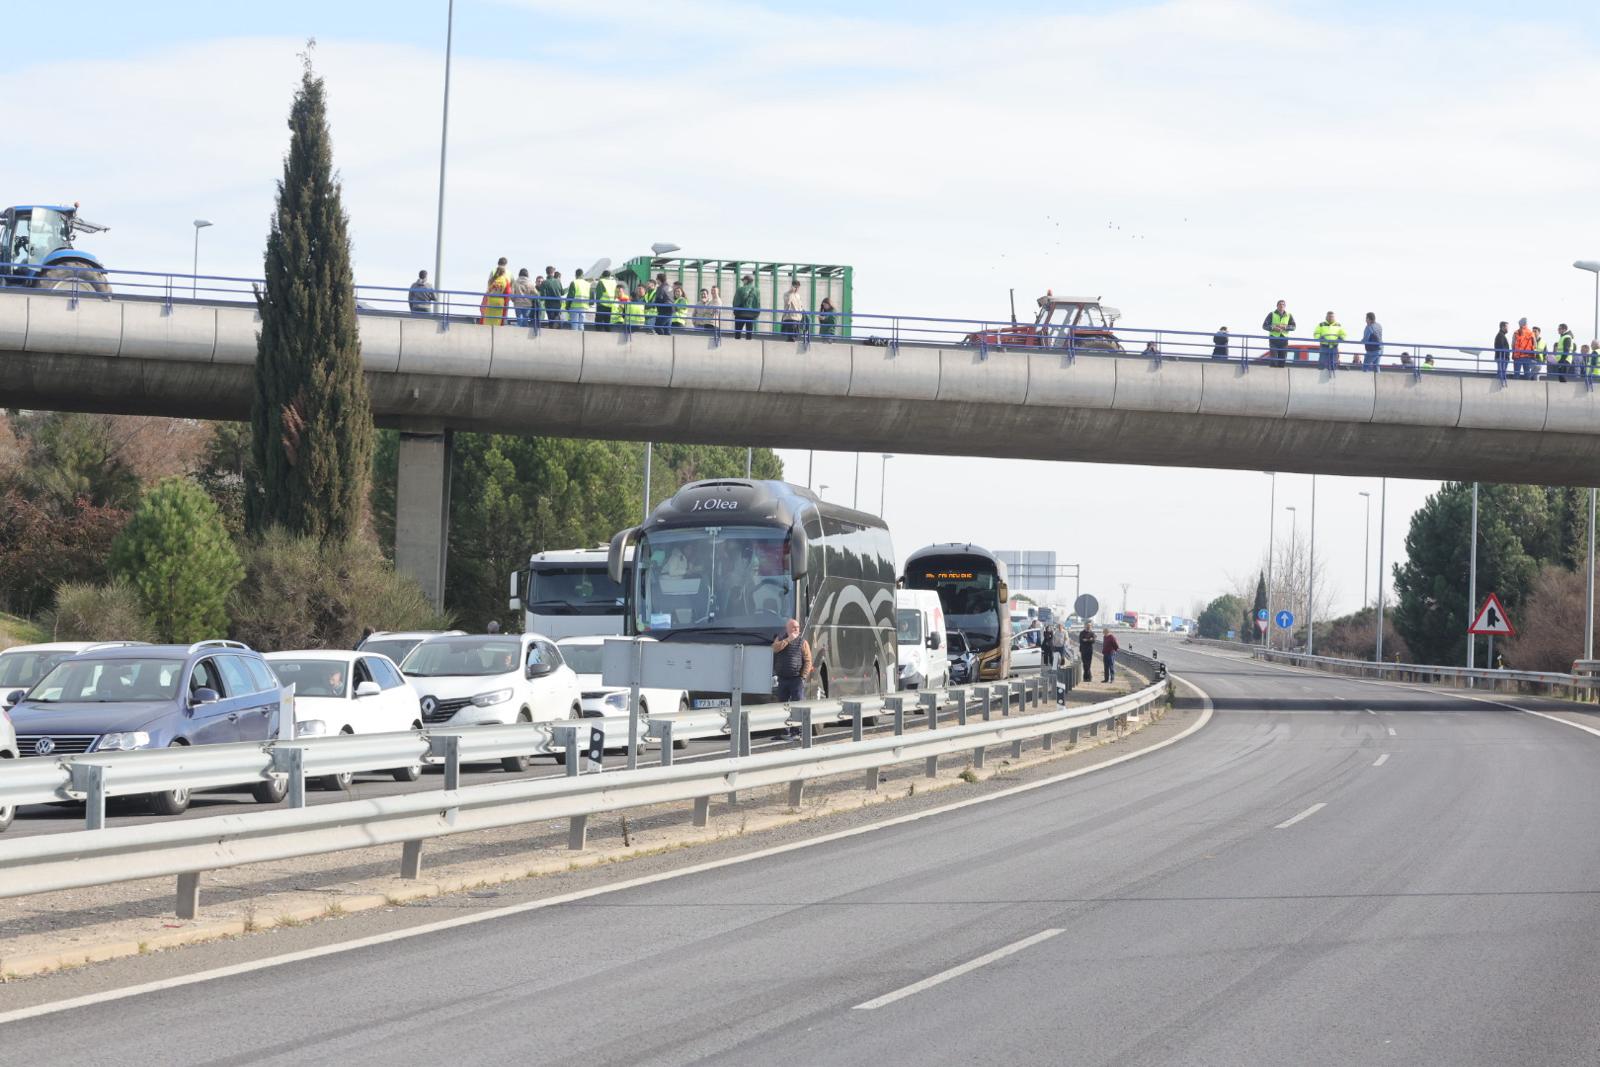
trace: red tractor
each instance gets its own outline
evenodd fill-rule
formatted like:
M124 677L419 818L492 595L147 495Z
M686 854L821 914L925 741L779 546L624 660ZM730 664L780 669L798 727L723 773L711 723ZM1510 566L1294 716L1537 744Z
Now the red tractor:
M1124 352L1111 327L1120 316L1118 309L1104 306L1098 297L1055 297L1050 290L1036 301L1039 309L1033 323L1025 325L1014 322L1011 326L971 333L966 338L966 344L983 346L1072 348L1076 350L1115 353Z

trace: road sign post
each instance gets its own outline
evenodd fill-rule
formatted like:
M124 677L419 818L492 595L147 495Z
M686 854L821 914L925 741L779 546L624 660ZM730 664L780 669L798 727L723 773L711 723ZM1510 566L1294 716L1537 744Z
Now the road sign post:
M1468 630L1470 640L1472 635L1488 635L1488 669L1495 669L1496 663L1494 656L1494 636L1515 636L1515 631L1496 594L1492 592L1488 594Z

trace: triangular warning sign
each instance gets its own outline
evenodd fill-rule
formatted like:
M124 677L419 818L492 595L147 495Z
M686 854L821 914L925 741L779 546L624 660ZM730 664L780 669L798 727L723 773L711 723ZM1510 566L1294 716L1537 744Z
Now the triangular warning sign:
M1495 593L1489 593L1468 631L1472 634L1502 636L1512 636L1516 633Z

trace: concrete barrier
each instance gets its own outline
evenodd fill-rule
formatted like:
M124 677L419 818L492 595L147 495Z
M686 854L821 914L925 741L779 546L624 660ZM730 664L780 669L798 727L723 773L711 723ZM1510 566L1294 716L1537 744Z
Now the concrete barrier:
M914 348L895 349L887 346L852 346L852 371L849 396L902 400L934 400L939 395L940 361L938 351Z
M1600 389L1590 390L1582 381L1575 378L1567 382L1552 381L1546 383L1546 416L1543 428L1546 432L1593 434L1600 425Z
M990 350L986 356L977 347L940 349L936 354L939 361L939 379L937 399L943 401L1012 404L1023 404L1028 393L1029 377L1029 363L1026 353Z
M22 351L26 342L30 302L29 297L23 292L0 292L0 350Z
M537 334L530 327L511 326L492 329L490 376L499 379L517 379L550 382L575 383L581 380L586 340L590 336L588 331L559 330L542 327Z
M192 305L130 302L123 305L123 333L118 355L129 358L156 358L208 363L215 357L217 308L200 305Z
M1289 403L1285 414L1286 418L1364 423L1371 422L1375 408L1375 374L1345 369L1333 372L1305 367L1296 367L1286 371L1289 377Z
M254 364L257 355L260 326L259 312L252 308L216 308L216 341L213 354L213 362L239 365Z
M395 317L361 316L358 325L358 332L363 368L367 373L394 373L398 371L401 345L401 319Z
M1111 410L1115 398L1117 379L1117 361L1111 358L1082 356L1070 362L1064 353L1053 350L1029 351L1028 393L1024 399L1024 405Z
M676 389L707 389L754 393L762 388L766 344L743 343L736 346L715 345L708 334L681 333L672 336L673 356L670 385ZM792 351L786 355L792 358L796 354ZM783 359L783 353L774 358Z
M1548 393L1545 381L1512 380L1502 383L1493 377L1461 377L1462 405L1457 427L1517 431L1543 431L1547 417Z
M758 345L762 353L762 374L760 386L761 393L796 394L830 397L849 396L853 363L852 345L844 343L813 343L801 351L795 343L770 340L728 342L725 337L721 347L737 349Z
M82 297L75 302L59 295L30 297L25 351L57 355L116 356L120 349L122 340L122 303L98 298Z
M1431 425L1449 427L1457 425L1461 411L1461 377L1434 372L1417 375L1410 373L1384 371L1373 375L1375 386L1374 422L1404 425Z
M1289 372L1285 369L1256 363L1246 367L1235 361L1219 361L1203 365L1201 395L1198 410L1199 414L1280 419L1288 412Z
M1118 410L1191 414L1199 410L1203 387L1203 365L1170 361L1159 363L1149 359L1119 360L1116 366L1116 385L1112 408Z
M466 377L488 377L491 365L492 345L491 331L512 329L506 326L480 326L476 324L457 324L433 319L406 318L394 320L400 323L400 346L398 369L400 373Z
M622 385L638 387L669 387L672 380L674 354L672 337L635 330L630 334L617 332L585 334L583 367L580 381L586 385Z

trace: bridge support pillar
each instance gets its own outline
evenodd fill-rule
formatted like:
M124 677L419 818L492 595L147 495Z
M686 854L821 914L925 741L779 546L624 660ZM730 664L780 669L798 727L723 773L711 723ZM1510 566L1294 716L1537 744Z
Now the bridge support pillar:
M395 561L399 571L417 580L423 592L435 606L442 605L445 580L449 517L450 479L453 439L452 432L422 433L402 432L400 436L395 511Z

